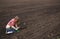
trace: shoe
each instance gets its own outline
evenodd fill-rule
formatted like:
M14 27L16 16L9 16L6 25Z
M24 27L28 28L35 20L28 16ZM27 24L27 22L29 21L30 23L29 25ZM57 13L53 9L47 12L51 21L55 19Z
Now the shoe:
M6 34L10 34L14 32L12 31L8 31L10 32L6 32Z

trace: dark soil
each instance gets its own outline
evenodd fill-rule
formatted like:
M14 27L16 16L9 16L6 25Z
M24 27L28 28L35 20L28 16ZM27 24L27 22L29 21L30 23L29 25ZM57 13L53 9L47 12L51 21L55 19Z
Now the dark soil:
M18 2L20 1L16 2L17 1L15 0L15 2L11 1L6 1L8 0L4 1L1 2L0 0L1 7L0 5L0 39L59 39L60 35L60 1L58 0L48 0L50 1L46 0L28 0L24 1L20 2L22 1ZM16 33L9 35L5 35L5 27L9 20L16 16L16 15L20 17L20 19L24 21L26 24L27 28L24 29L17 33Z

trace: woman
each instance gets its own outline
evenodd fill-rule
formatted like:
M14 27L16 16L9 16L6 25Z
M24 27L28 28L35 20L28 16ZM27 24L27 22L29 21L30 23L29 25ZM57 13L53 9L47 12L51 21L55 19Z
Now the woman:
M6 34L9 34L14 32L20 28L19 26L18 28L19 17L17 16L15 17L9 21L7 25L6 26Z

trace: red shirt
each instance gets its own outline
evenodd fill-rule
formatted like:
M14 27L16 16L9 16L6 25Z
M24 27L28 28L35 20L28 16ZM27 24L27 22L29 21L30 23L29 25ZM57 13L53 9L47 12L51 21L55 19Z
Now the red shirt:
M15 25L17 20L13 18L14 19L11 19L8 23L8 25L13 26Z

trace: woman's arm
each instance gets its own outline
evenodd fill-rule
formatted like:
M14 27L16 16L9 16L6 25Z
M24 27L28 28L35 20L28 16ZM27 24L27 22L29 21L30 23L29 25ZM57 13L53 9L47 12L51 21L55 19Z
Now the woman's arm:
M16 27L12 26L11 27L16 30Z
M15 25L16 29L18 26L16 23Z

